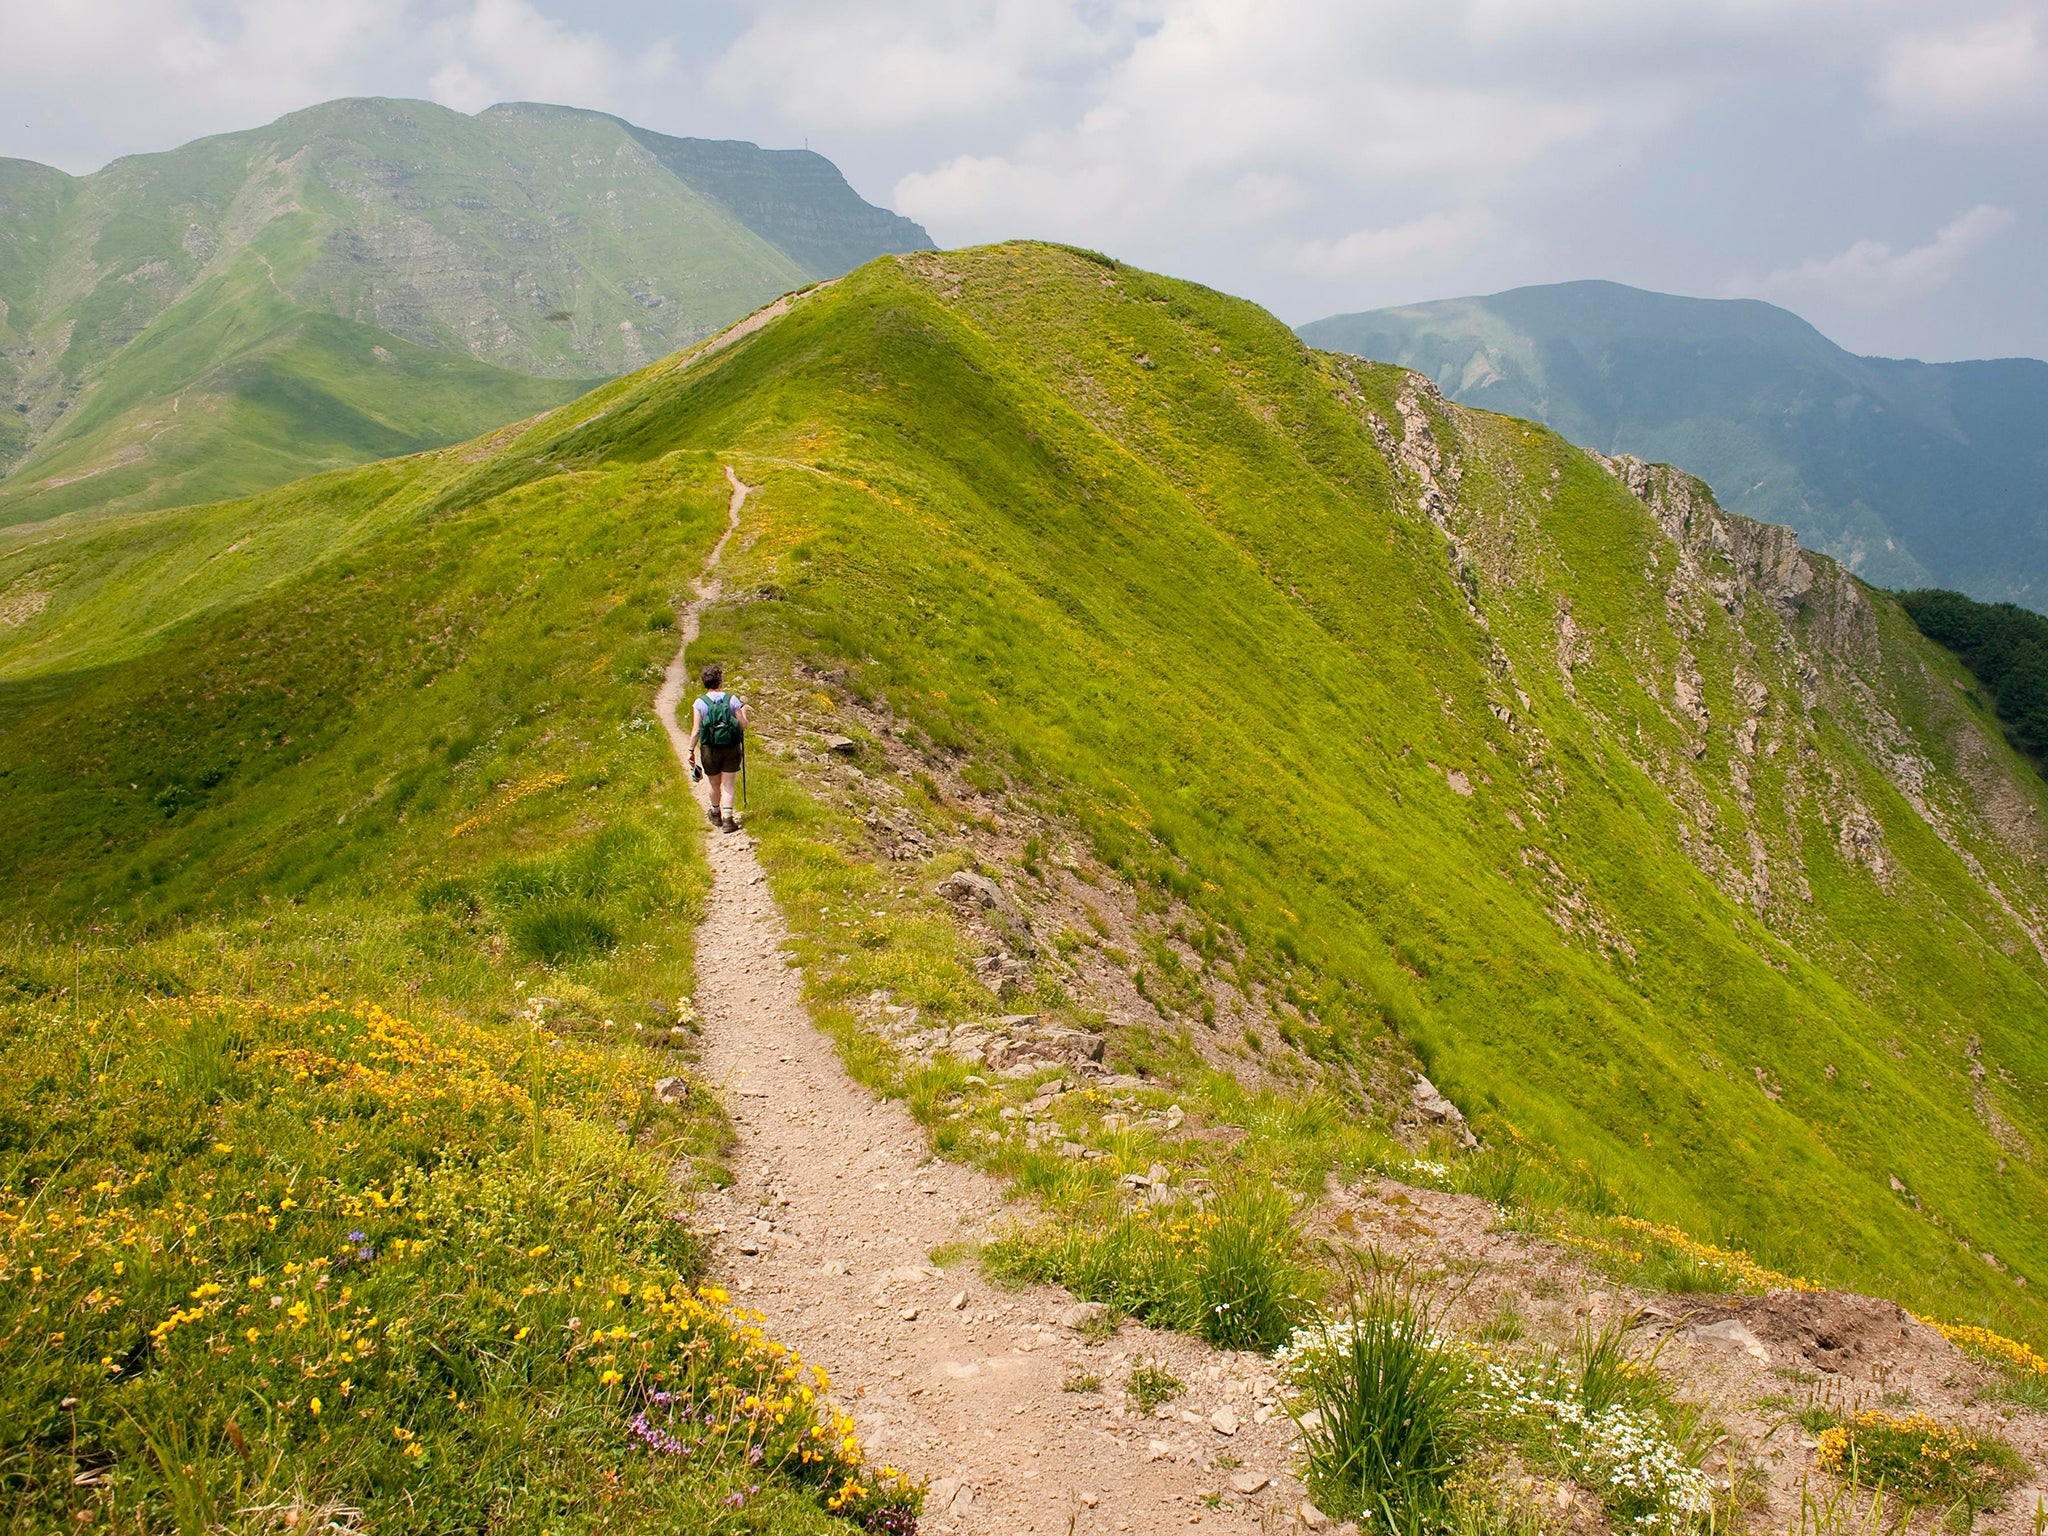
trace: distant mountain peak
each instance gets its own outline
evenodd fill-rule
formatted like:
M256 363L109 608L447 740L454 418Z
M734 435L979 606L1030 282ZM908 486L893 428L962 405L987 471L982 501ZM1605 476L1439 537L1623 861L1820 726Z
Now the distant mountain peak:
M314 105L265 126L119 160L85 178L20 161L0 162L0 524L88 508L167 505L249 492L305 473L444 443L565 399L587 385L702 338L780 294L886 254L929 247L922 227L860 198L826 157L736 141L671 138L600 112L541 103L501 103L471 116L427 101L357 96Z
M1796 528L1802 540L1880 586L1950 586L1982 598L2042 606L2048 595L2048 364L2027 360L1938 364L1855 356L1794 313L1760 300L1684 297L1594 279L1335 316L1299 328L1310 344L1415 368L1460 402L1542 421L1584 447L1672 463L1707 480L1730 510Z

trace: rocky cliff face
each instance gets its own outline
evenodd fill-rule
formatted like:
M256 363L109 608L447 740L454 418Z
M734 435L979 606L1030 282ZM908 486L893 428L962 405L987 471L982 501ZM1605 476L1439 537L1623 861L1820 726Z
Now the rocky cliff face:
M1730 508L1770 524L1793 524L1802 539L1875 584L1893 588L1948 587L2040 608L2048 556L2038 522L2045 467L2038 446L2048 414L2048 363L2027 359L1932 364L1853 356L1790 313L1756 301L1692 299L1582 281L1326 319L1301 328L1306 340L1427 373L1459 403L1543 421L1582 447L1670 460L1712 483Z
M1586 621L1568 577L1540 553L1558 471L1506 519L1460 491L1474 468L1499 468L1502 439L1522 425L1450 404L1428 379L1411 374L1395 398L1396 422L1368 416L1376 443L1405 482L1413 510L1443 531L1448 559L1473 621L1491 637L1492 667L1509 697L1492 707L1525 744L1525 765L1538 772L1557 747L1530 705L1520 668L1547 667L1623 753L1669 796L1684 852L1723 891L1787 936L1813 929L1815 893L1807 861L1815 837L1890 893L1900 874L1873 799L1893 795L1962 862L2009 933L2009 941L2048 958L2048 914L2032 896L2048 847L2039 813L1999 767L1995 725L1971 703L1961 678L1905 696L1891 683L1921 650L1901 614L1832 559L1801 547L1793 530L1726 512L1696 476L1627 456L1588 455L1647 508L1659 536L1646 550L1641 579L1657 597L1666 632L1625 640ZM1608 952L1625 953L1624 925L1587 896L1568 860L1525 859L1555 886L1552 920ZM1680 732L1678 750L1655 742L1577 688L1583 668L1620 665ZM1876 773L1846 773L1829 739L1846 738ZM1535 631L1549 642L1525 649L1516 639ZM1548 603L1549 623L1530 622Z

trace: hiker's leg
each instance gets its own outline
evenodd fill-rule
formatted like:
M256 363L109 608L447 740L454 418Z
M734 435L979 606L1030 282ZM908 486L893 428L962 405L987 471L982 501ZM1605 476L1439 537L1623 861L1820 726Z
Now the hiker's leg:
M733 808L735 801L735 775L728 773L713 776L713 804L729 812Z

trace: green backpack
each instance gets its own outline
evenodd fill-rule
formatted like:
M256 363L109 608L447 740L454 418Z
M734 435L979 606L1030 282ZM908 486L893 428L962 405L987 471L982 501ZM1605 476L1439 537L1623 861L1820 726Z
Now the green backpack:
M736 717L733 698L728 694L718 698L704 696L704 709L699 731L699 739L703 745L716 749L726 749L740 745L744 736L744 728Z

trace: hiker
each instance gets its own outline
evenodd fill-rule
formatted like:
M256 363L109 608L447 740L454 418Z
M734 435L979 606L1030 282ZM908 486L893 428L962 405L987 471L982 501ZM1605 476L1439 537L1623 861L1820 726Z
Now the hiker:
M693 702L693 722L689 738L689 760L693 771L700 767L709 784L708 818L711 825L733 834L741 829L735 810L735 785L744 760L744 735L749 713L745 702L722 689L722 666L715 662L704 669L701 680L706 691Z

